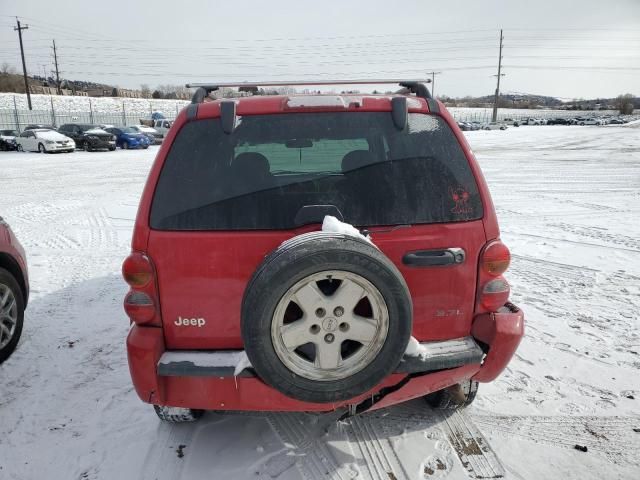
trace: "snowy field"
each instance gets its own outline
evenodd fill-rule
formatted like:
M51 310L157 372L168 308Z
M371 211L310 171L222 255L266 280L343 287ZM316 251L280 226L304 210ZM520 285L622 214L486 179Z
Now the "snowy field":
M509 277L515 302L525 310L527 333L510 367L495 383L481 385L476 403L464 412L447 417L431 411L419 401L336 424L330 419L299 414L207 414L200 423L178 426L161 424L149 406L140 403L132 388L124 352L128 323L121 306L126 289L118 271L127 251L139 195L157 148L141 151L47 155L0 152L0 214L8 220L27 250L31 272L32 292L22 339L16 353L0 367L0 480L274 479L461 479L503 475L510 479L639 479L640 470L640 127L556 127L467 132L493 193L503 237L514 255ZM465 431L478 442L462 445L455 432ZM587 446L586 453L575 449L575 445Z

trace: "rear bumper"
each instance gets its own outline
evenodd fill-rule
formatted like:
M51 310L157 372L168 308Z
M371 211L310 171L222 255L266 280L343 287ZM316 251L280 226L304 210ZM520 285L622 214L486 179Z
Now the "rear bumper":
M495 379L504 370L514 354L524 334L524 313L515 305L508 303L498 311L494 313L479 315L474 321L471 332L473 337L484 345L486 353L482 368L473 378L480 382L489 382Z
M493 380L503 370L515 351L523 333L523 313L518 309L478 317L475 321L473 334L485 347L484 351L473 337L421 344L427 354L421 357L404 357L396 371L371 390L357 397L341 402L326 404L304 402L290 398L269 386L256 376L252 368L245 368L235 376L235 367L243 356L243 351L165 351L163 333L161 328L132 326L127 341L129 367L136 392L143 402L162 405L213 410L303 411L328 411L349 405L363 405L375 398L369 409L378 409L419 397L472 378L485 382Z

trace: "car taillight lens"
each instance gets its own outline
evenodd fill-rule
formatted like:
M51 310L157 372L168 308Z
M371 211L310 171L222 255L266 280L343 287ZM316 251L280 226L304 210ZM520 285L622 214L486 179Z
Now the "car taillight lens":
M151 322L154 318L156 313L154 303L150 296L144 292L130 291L125 298L124 305L125 311L132 321L138 324L143 324Z
M481 262L481 267L484 272L492 276L498 276L505 272L508 268L510 263L510 253L508 248L501 241L497 240L490 243L485 249L482 255Z
M510 253L508 248L499 240L493 240L486 245L480 256L479 262L478 281L478 296L476 306L476 313L480 313L495 312L508 301L510 292L510 287L506 279L501 275L508 269L510 262Z
M505 304L508 300L510 292L510 287L508 283L502 276L490 281L484 285L481 296L481 301L482 307L489 311L496 311Z
M131 321L140 324L160 326L161 322L155 278L155 271L151 260L145 255L139 252L133 252L124 262L122 268L122 273L124 278L131 288L125 298L124 304L124 308Z
M133 253L125 260L122 267L122 271L124 279L131 287L138 288L146 286L150 282L153 277L153 268L148 258L140 253Z

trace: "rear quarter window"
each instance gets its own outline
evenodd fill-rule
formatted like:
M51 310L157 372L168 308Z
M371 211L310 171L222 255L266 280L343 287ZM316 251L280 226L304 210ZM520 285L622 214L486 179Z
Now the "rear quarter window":
M298 210L309 205L334 205L340 210L346 222L359 226L437 223L475 220L482 217L482 205L475 180L463 151L448 125L438 115L410 114L407 128L402 132L396 128L388 112L341 112L337 113L305 113L244 116L233 134L224 134L219 119L196 120L185 124L178 133L165 160L156 188L152 204L150 222L152 228L164 230L227 230L288 229L298 227L295 221Z

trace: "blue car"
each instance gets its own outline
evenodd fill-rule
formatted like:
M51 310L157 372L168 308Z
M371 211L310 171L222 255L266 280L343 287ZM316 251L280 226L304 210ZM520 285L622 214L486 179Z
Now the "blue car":
M141 148L146 149L150 146L150 141L147 136L139 133L134 129L130 127L113 127L105 129L110 133L116 136L116 146L125 149L132 149Z

